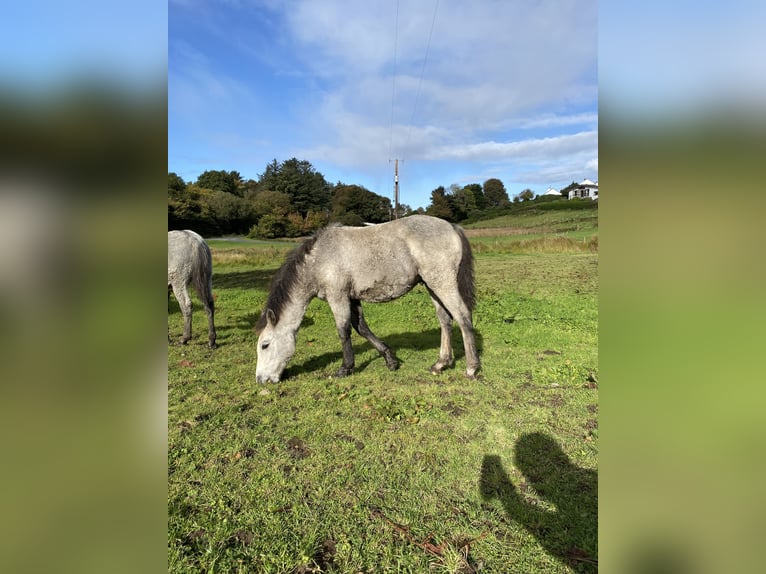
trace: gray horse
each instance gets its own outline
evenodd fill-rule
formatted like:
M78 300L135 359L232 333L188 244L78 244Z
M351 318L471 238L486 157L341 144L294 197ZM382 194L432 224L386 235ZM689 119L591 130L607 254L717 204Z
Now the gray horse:
M201 236L190 230L168 232L168 290L172 289L181 309L184 320L184 330L181 344L185 344L191 339L192 309L192 301L187 289L188 285L192 284L202 303L208 318L209 329L208 344L210 348L216 348L216 332L214 324L214 304L212 292L212 257L209 247Z
M441 343L439 359L431 368L431 373L437 374L453 363L451 342L452 320L456 321L461 329L469 378L474 378L480 366L472 324L472 313L474 305L473 260L469 242L460 228L440 219L420 214L374 226L364 227L330 226L320 231L293 251L273 278L265 307L256 325L258 336L256 382L278 382L295 349L295 336L310 301L315 297L327 301L333 313L343 349L343 362L336 375L340 377L352 374L355 362L350 336L352 327L372 344L383 357L389 370L398 369L398 362L389 347L373 334L363 317L361 301L386 302L402 296L419 283L423 283L431 296L441 328Z

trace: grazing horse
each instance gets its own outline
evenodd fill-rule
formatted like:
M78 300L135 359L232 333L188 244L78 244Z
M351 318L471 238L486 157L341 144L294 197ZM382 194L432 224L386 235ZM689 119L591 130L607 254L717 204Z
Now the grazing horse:
M200 298L208 318L209 331L208 344L210 348L216 348L216 332L214 324L214 304L212 292L212 257L209 247L201 236L190 230L168 232L168 290L172 289L181 309L184 320L184 330L181 344L185 344L191 339L192 307L192 301L186 287L191 283Z
M398 369L398 362L389 347L372 333L363 316L361 301L386 302L404 295L419 283L423 283L432 299L441 328L441 343L439 359L430 369L435 375L453 363L451 342L452 320L456 321L461 329L469 378L474 378L480 366L472 324L472 311L474 306L473 259L469 242L460 228L440 219L422 215L415 215L386 223L365 227L328 226L305 241L291 253L273 278L265 307L256 325L258 336L256 382L278 382L295 349L295 336L310 301L315 297L327 302L332 310L343 351L343 362L335 376L342 377L352 374L355 363L350 335L352 327L372 344L383 357L389 370Z

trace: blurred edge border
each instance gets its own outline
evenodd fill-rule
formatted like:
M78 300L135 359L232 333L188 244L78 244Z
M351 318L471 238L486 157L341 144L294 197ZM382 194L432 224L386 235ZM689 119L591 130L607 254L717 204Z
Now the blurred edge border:
M0 555L7 571L110 572L162 571L166 569L166 359L162 321L163 305L155 284L165 255L166 210L163 191L167 170L167 4L143 1L97 3L76 1L63 5L32 0L4 20L3 58L0 62L0 384L0 431L5 472L0 473L0 501L5 519L0 527ZM25 34L37 45L13 43Z
M91 70L76 64L29 84L3 69L0 91L0 254L0 358L2 446L6 456L1 490L5 519L0 536L0 552L9 571L55 570L59 572L147 571L166 568L166 362L156 281L164 251L167 108L166 4L134 3L163 47L139 84L118 74L119 64ZM749 93L746 107L732 85L732 99L724 104L703 104L687 115L669 108L647 120L601 97L601 234L601 364L600 559L605 572L686 572L753 571L763 510L764 365L761 356L764 337L762 160L764 153L763 108L751 105L766 98ZM83 26L81 22L60 22L61 26L110 27L117 42L138 31L108 13ZM726 38L716 38L715 45L725 52ZM49 35L52 50L62 50Z

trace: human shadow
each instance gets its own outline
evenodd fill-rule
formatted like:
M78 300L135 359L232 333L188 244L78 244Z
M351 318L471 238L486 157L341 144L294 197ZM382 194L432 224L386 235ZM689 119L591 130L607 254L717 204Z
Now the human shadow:
M439 349L441 342L441 330L437 328L424 331L396 333L380 337L391 349L401 365L405 362L396 354L399 349L424 350ZM300 364L294 364L288 367L285 375L292 375L325 369L336 362L342 360L341 341L337 339L338 350L309 358ZM464 350L462 340L458 329L453 329L453 353L455 361L464 357ZM385 361L377 352L362 362L356 361L355 372L361 372L371 363L376 360ZM375 348L368 342L364 341L352 346L354 354L357 359L360 354ZM483 341L479 332L474 331L477 349L481 350ZM433 358L437 358L438 352Z
M497 455L485 455L482 463L480 479L480 490L483 500L488 501L497 498L502 504L508 518L520 524L533 534L548 553L580 573L597 573L597 472L574 465L556 442L548 435L537 432L523 435L516 441L514 463L526 478L516 487L512 482ZM532 491L549 504L555 505L555 509L547 509L532 495Z

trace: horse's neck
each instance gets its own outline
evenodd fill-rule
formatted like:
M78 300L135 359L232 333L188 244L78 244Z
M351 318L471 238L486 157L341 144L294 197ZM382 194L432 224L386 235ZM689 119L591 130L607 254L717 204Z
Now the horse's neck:
M298 329L306 312L308 305L315 295L310 290L300 287L295 287L288 302L283 309L279 320L285 324L292 332L296 332Z

